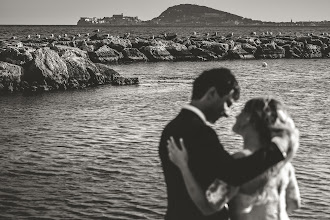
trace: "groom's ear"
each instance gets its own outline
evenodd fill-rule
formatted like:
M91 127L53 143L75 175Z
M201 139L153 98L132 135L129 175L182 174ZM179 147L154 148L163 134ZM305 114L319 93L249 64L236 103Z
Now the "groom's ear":
M213 100L216 95L217 95L217 91L215 87L213 86L214 87L210 87L207 91L205 95L206 95L208 101L209 100Z

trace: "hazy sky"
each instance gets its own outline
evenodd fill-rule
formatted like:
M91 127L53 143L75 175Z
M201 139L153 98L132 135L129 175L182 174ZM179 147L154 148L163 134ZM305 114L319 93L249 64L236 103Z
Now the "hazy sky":
M114 14L118 14L123 13L127 16L137 16L143 20L149 20L158 16L169 7L180 4L188 3L206 6L248 18L265 21L295 21L317 21L330 20L330 0L0 0L0 24L18 24L75 25L80 17L110 17Z

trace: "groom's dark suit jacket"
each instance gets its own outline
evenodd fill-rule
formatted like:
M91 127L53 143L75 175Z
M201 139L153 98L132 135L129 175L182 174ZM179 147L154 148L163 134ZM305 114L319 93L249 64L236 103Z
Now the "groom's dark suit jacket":
M186 189L180 170L169 160L167 146L167 141L172 135L178 143L179 138L183 138L189 157L189 166L194 176L205 191L216 178L220 179L232 185L240 185L252 179L264 171L271 166L284 159L282 154L275 144L268 148L264 148L249 157L239 159L235 159L225 151L214 130L205 124L201 118L195 113L187 109L183 109L176 118L167 125L162 134L159 149L159 153L165 177L167 187L168 205L165 220L211 220L215 219L217 220L228 219L228 210L224 209L217 213L210 216L204 216L194 204L190 198Z

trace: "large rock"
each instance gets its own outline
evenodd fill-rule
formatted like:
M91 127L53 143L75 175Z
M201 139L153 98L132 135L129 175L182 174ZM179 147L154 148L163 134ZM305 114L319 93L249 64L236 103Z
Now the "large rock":
M130 40L129 39L125 39L114 37L112 38L103 40L104 44L105 44L114 49L118 51L118 52L122 52L125 48L132 48L132 44Z
M178 34L176 33L169 33L171 34L167 34L165 37L166 40L175 40L178 36Z
M5 50L1 52L0 53L0 61L3 61L17 65L23 65L33 59L32 55L29 51L22 47L23 48L18 48L10 47Z
M306 44L302 54L303 59L304 58L322 58L321 46L319 46L311 44Z
M284 58L285 56L285 50L284 48L279 46L274 42L273 41L270 43L262 44L258 46L256 51L254 54L254 56L258 59L273 59Z
M81 84L87 84L89 81L91 77L89 72L97 68L93 68L94 64L90 61L84 58L75 56L70 56L72 57L68 57L64 58L68 71L69 77L69 79L73 79L72 78L76 80ZM89 69L90 71L87 70Z
M307 41L307 42L311 40L313 38L310 36L296 36L294 39L294 40L299 42L303 42ZM282 37L281 39L283 39Z
M188 48L189 46L193 45L193 43L190 39L186 39L182 42L180 43L182 44Z
M295 46L291 47L291 45L287 44L283 46L283 47L285 51L285 58L300 58L301 53L302 55L302 50L299 49L299 51ZM298 50L298 54L296 53Z
M143 62L148 61L148 58L141 52L136 48L126 48L122 50L123 57L123 61L126 62Z
M164 46L146 46L144 47L143 47L139 50L151 61L172 61L174 58L166 49Z
M51 47L51 49L57 52L61 58L69 57L74 56L80 57L88 59L89 58L87 52L75 47L71 47L62 45L58 45Z
M282 46L285 50L285 58L303 58L303 54L306 41L303 42L299 41L293 40L289 43L291 44L287 44L283 46Z
M234 47L236 44L236 42L232 39L228 40L226 40L225 43L229 45L229 49L235 48Z
M252 45L249 43L242 43L241 45L242 49L243 49L247 52L251 54L254 54L256 52L257 48L257 47Z
M100 72L96 65L90 60L86 57L80 56L74 53L73 53L69 56L70 55L66 52L62 58L65 62L67 66L69 77L69 87L73 88L77 88L86 87L92 85L101 85L105 83L105 78Z
M121 76L119 77L115 77L112 83L112 85L121 85L119 86L128 85L135 85L139 84L139 82L138 78L126 78Z
M14 90L19 90L19 86L21 82L21 78L23 74L23 68L20 66L12 64L5 62L0 61L0 92L10 91L11 92L16 91Z
M180 61L191 61L196 59L196 57L190 52L186 46L182 44L172 42L174 43L166 45L165 49L173 56L175 60Z
M38 84L42 84L46 83L56 89L59 87L64 88L68 80L69 76L66 64L60 57L56 52L47 47L36 50L33 54L33 60L27 64L26 72L23 76L23 79L28 82L37 82Z
M303 56L303 48L298 45L296 45L292 47L291 52L292 50L291 55L291 57L294 58L302 58Z
M76 41L76 46L80 49L87 52L93 52L95 50L95 46L91 44L86 44L88 43L84 40L80 40L82 41Z
M198 48L196 45L192 45L188 47L189 51L195 56L199 59L203 61L217 60L218 59L223 57L219 56L215 53L211 51L202 48Z
M319 40L323 42L323 44L325 44L329 45L330 43L330 37L327 37L319 36Z
M107 44L104 43L103 40L94 40L96 41L86 40L88 41L83 41L83 45L87 45L88 46L83 46L87 48L87 50L85 51L90 52L90 50L88 50L88 48L94 49L92 51L95 51ZM81 46L78 48L82 49Z
M323 47L323 42L321 40L317 39L311 39L310 41L306 41L310 44L316 45L321 47L322 45Z
M54 42L49 42L49 44L53 44L66 46L71 47L77 47L76 41L52 41ZM49 47L48 44L47 46Z
M330 58L330 46L329 46L322 48L322 57L326 58Z
M90 58L93 62L98 63L114 63L118 62L122 57L123 59L123 54L113 49L108 46L105 45L93 52L88 52Z
M48 43L47 43L41 42L43 43L24 43L24 46L29 47L36 49L38 49L42 48L47 47Z
M8 40L3 44L4 43L0 43L0 48L2 48L5 44L6 46L7 47L11 47L20 48L24 46L24 45L21 41L15 40Z
M145 46L151 46L151 42L145 39L138 38L134 38L136 39L131 40L132 47L135 48L139 49Z
M150 42L152 47L153 46L161 46L165 47L165 48L175 44L173 41L167 40L152 40Z
M230 47L228 44L224 43L212 42L206 41L202 41L200 44L200 48L205 49L205 50L213 52L220 57L223 57L228 54L227 53Z
M253 54L250 53L243 49L241 45L238 45L234 46L234 48L228 50L228 56L227 54L226 58L231 59L253 59L255 58Z
M120 77L121 77L119 73L107 65L105 64L97 63L95 64L99 71L104 77L106 85L107 84L111 84L113 83L115 78Z
M121 76L118 72L114 70L110 67L104 64L97 63L96 65L100 72L105 78L105 82L114 85L134 85L139 84L139 82L138 78L134 77L129 78Z
M101 35L97 33L93 35L90 37L90 40L94 40L92 41L97 40L102 40L104 37Z
M7 41L0 40L0 52L6 50L9 46L10 48L10 46Z

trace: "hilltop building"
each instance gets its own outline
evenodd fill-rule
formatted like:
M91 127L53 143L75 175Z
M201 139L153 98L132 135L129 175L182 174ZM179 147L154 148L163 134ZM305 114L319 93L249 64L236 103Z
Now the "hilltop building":
M105 25L114 26L119 25L117 26L124 25L138 25L142 23L142 22L136 15L135 17L125 16L124 16L122 12L121 14L114 15L111 17L98 18L94 17L93 18L87 17L81 17L77 24L78 25L84 26L93 25Z

